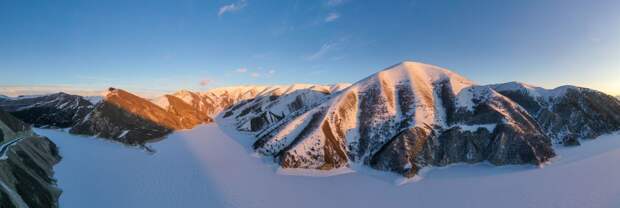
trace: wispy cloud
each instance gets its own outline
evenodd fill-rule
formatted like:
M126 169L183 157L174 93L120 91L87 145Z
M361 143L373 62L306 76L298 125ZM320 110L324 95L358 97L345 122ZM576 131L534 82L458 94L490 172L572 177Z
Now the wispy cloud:
M254 72L249 75L252 77L257 78L261 76L261 74L257 72Z
M321 58L327 54L329 52L335 48L337 44L335 43L325 43L327 44L323 44L319 50L305 57L306 60L315 60Z
M338 19L339 17L340 19L340 15L339 14L335 12L333 12L329 13L325 18L324 21L327 22L332 22Z
M240 0L240 1L226 5L220 7L218 12L218 16L221 16L225 14L226 13L235 12L240 10L247 6L247 1L245 0Z

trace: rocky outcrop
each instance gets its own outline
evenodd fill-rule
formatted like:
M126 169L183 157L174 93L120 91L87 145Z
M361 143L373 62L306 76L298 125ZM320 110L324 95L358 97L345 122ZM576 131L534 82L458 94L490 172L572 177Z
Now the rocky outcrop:
M93 104L87 100L80 96L63 93L57 93L48 95L41 96L0 99L0 108L10 113L20 119L37 127L66 128L71 127L80 120L93 109Z
M302 110L299 116L292 114L290 119L283 122L276 122L258 133L254 147L259 153L274 157L283 168L333 169L348 166L352 163L362 163L377 169L396 172L408 177L415 176L420 169L427 166L441 166L460 162L473 163L485 161L498 165L513 164L542 164L555 155L550 140L544 133L533 117L519 105L488 87L476 85L472 82L450 71L433 66L410 62L405 62L375 74L332 96L307 110ZM263 115L268 112L262 107L255 108L245 107L256 115ZM230 109L240 108L249 104L242 103Z
M28 125L18 120L7 113L0 111L0 135L2 140L0 148L0 207L7 208L14 207L18 208L25 207L58 207L58 199L61 193L60 189L56 188L56 182L53 178L53 167L61 159L59 155L57 147L49 139L35 135L30 129Z
M526 109L530 114L534 116L546 134L553 139L554 143L564 144L570 146L579 145L579 139L589 139L598 137L598 136L620 130L620 101L609 95L590 89L572 86L564 86L553 89L546 89L516 82L493 85L489 86L518 103Z

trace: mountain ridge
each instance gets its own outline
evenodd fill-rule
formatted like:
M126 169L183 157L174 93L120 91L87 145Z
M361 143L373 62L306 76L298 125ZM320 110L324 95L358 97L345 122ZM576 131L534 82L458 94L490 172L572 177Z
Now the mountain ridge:
M395 172L407 177L414 177L420 169L430 166L443 166L458 162L475 163L486 161L496 165L519 164L543 164L555 155L552 144L577 145L580 139L607 133L620 127L619 115L620 101L598 91L572 86L563 86L553 89L546 89L518 82L489 85L480 85L454 72L434 65L405 61L382 70L352 84L319 85L305 84L258 86L251 85L216 88L202 92L183 90L150 99L143 98L120 89L110 88L101 102L96 101L95 108L70 129L71 133L91 135L114 140L133 145L142 145L151 140L164 137L175 130L187 129L222 118L233 125L236 130L248 133L255 137L252 148L261 155L271 158L283 168L297 168L329 170L361 164L380 170ZM597 118L590 119L591 115L583 112L594 112ZM538 112L542 107L550 110L543 114ZM587 123L566 122L580 119ZM596 102L603 102L607 105L596 107Z
M546 134L552 138L554 142L567 145L578 145L580 139L590 139L598 137L598 136L620 130L620 101L611 96L596 90L574 86L563 86L552 89L547 89L521 83L510 82L501 84L488 85L523 106L530 114L534 116L544 129Z

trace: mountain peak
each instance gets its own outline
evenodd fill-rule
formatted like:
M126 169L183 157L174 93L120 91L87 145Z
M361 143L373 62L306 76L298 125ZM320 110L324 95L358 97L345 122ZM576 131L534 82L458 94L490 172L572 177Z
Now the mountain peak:
M442 82L449 82L454 93L457 94L463 89L475 85L474 82L452 71L433 65L410 61L405 61L387 68L355 84L358 86L371 85L377 81L391 85L398 85L408 83L414 88L423 89L421 90L428 89L434 84Z

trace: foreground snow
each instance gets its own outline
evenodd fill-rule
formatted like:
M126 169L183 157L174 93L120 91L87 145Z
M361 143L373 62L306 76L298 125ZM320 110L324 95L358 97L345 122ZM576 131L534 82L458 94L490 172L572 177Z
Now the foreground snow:
M539 207L620 207L620 193L620 165L616 165L620 157L620 134L608 135L574 148L561 147L556 151L560 156L543 168L533 168L529 166L511 166L497 167L486 164L470 165L453 165L449 167L427 169L416 182L400 185L401 178L393 174L365 169L354 168L357 172L339 170L339 175L324 177L290 176L297 171L280 170L271 162L259 157L254 157L247 145L251 143L238 134L232 139L215 124L211 124L186 131L174 133L161 142L149 145L158 152L149 154L141 150L102 140L70 135L62 131L37 129L37 133L50 137L60 148L63 159L55 169L60 188L64 191L60 201L61 207L282 207Z

